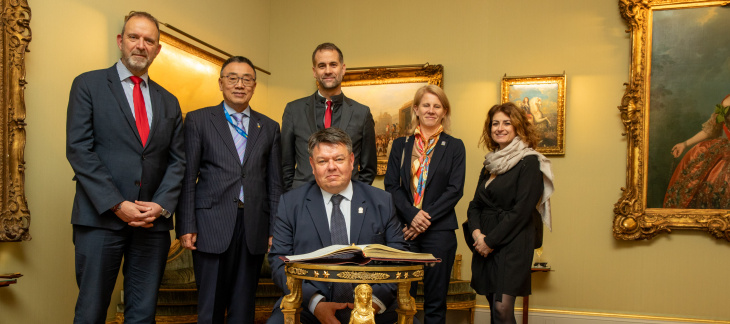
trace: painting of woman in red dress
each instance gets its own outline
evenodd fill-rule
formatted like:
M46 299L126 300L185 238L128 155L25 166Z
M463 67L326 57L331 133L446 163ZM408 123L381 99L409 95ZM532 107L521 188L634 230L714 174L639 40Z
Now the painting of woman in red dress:
M730 120L730 94L716 107L709 120L702 125L702 130L685 141L673 146L671 153L677 159L686 149L690 148L675 169L666 192L663 205L664 208L715 209L730 209L730 140L730 131L727 125Z

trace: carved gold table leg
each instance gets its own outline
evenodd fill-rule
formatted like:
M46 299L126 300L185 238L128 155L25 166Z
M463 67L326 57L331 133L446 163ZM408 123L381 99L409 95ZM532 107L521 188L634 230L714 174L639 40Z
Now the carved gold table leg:
M296 324L300 323L300 319L302 296L302 280L287 276L287 286L291 294L286 295L283 299L280 307L284 317L284 324Z
M413 324L413 317L416 313L415 299L410 296L410 290L411 282L398 282L398 306L397 310L398 316L397 324Z

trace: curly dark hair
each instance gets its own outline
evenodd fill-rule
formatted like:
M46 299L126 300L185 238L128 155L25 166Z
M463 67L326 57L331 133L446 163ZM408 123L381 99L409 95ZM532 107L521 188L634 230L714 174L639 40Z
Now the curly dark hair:
M529 120L525 111L511 102L492 106L489 111L486 118L483 130L479 143L480 146L483 145L490 151L494 151L500 147L491 137L491 126L493 117L497 112L501 112L509 116L511 123L517 135L531 148L535 148L540 141L533 125Z

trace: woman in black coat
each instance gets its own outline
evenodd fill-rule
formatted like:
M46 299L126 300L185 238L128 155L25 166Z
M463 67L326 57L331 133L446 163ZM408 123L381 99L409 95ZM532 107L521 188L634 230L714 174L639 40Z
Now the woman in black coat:
M485 295L490 305L492 323L515 323L514 307L516 296L528 296L531 291L531 267L533 250L542 244L542 222L550 228L550 211L549 198L553 190L550 161L534 149L539 141L525 112L512 103L493 106L489 111L480 142L491 151L486 156L473 201L469 203L466 237L474 253L472 261L472 287L480 294Z
M392 194L396 207L398 216L404 226L403 233L413 252L430 253L443 261L432 267L426 267L424 277L424 323L445 323L446 301L451 270L454 260L457 244L455 231L459 227L454 209L463 194L465 171L465 149L462 141L445 133L448 128L450 113L450 106L447 98L442 89L434 85L428 85L419 89L414 96L413 111L415 127L411 136L398 138L393 143L384 182L386 190ZM415 295L417 285L413 284L410 294Z

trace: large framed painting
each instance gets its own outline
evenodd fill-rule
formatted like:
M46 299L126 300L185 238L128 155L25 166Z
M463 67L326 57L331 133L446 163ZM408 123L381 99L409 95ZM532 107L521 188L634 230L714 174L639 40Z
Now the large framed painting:
M705 231L718 238L730 241L730 132L728 128L730 99L730 16L729 1L671 0L619 0L619 10L629 27L631 38L630 78L619 108L627 139L627 157L626 186L614 209L613 233L617 239L630 240L650 239L661 233L682 229Z
M0 241L27 241L32 238L29 232L30 222L30 214L25 195L25 167L24 152L26 141L25 125L26 109L24 99L24 92L26 84L25 75L25 53L31 38L31 31L29 27L31 11L26 0L0 0L0 10L2 17L0 39L2 63L0 69L2 75L0 103L0 123L3 127L0 131L0 151L3 157L0 161L0 185L2 192L0 199Z
M565 155L565 118L566 74L561 75L553 75L509 77L505 75L501 82L501 103L512 102L519 107L524 109L539 135L539 141L536 150L546 155Z
M387 167L387 162L390 152L390 148L394 139L408 134L412 127L412 113L413 99L417 89L427 84L433 84L443 88L443 65L431 65L427 63L426 65L380 67L368 68L348 69L342 83L344 93L349 97L369 107L375 122L376 144L378 160L377 175L384 175Z
M164 31L160 31L160 41L162 48L149 70L150 77L178 98L184 117L187 112L216 104L222 101L222 97L218 84L221 66L226 60Z

